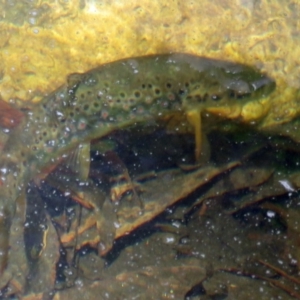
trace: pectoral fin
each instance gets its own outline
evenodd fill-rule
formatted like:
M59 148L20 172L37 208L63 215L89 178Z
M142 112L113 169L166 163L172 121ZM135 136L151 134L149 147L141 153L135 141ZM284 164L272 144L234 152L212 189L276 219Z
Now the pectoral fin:
M78 175L78 176L81 180L85 180L88 178L90 167L90 143L82 143L84 144L80 144L78 148L71 154L65 162L65 165L69 167L74 173Z
M194 127L195 133L195 159L197 163L205 163L209 159L210 153L209 144L205 135L202 128L201 111L197 110L192 110L187 112L187 119L190 124Z

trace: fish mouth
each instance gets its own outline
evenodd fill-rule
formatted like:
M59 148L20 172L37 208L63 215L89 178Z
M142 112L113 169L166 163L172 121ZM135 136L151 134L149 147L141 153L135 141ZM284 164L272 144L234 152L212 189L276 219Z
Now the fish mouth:
M271 78L267 76L265 76L255 81L251 82L251 86L254 92L259 91L263 91L263 93L267 95L274 91L276 87L276 82Z
M228 106L214 107L210 107L206 109L206 112L210 113L219 117L234 120L238 120L244 123L248 123L260 120L266 116L271 106L271 102L267 100L259 100L253 101L243 104L237 104Z
M264 98L270 95L276 88L276 83L274 79L268 76L264 75L262 75L261 78L259 78L256 80L250 82L251 94L253 94L254 98Z
M224 105L207 107L205 111L224 118L231 119L238 119L243 122L247 123L259 120L266 116L271 106L271 102L272 94L276 88L276 82L270 77L262 74L260 78L256 78L256 79L248 82L244 80L232 80L226 84L226 88L235 96L236 100Z

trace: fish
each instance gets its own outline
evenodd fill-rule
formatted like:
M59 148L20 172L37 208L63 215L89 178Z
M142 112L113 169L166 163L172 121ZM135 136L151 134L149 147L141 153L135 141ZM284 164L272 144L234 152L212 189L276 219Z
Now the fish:
M13 126L3 117L9 126L8 139L0 154L0 250L2 254L0 258L0 277L7 268L10 229L16 208L16 202L32 179L64 159L71 151L92 140L101 138L116 130L180 113L186 115L195 129L196 157L201 156L201 116L205 111L221 115L226 118L239 120L243 105L266 98L275 90L276 84L274 80L253 67L241 64L181 53L172 53L128 58L102 65L85 73L70 74L64 85L43 98L38 104L28 106L17 116ZM224 108L229 109L229 113L224 116Z

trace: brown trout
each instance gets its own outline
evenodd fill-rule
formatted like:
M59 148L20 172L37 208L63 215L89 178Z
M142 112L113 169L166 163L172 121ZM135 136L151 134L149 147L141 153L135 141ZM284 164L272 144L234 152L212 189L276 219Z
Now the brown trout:
M239 64L183 54L167 54L125 59L103 65L84 74L74 74L69 77L66 84L46 97L39 103L26 110L23 118L19 125L12 129L1 155L0 166L0 248L2 255L0 259L1 273L5 270L8 252L10 226L15 210L16 200L25 189L28 183L44 169L55 164L82 143L88 142L96 138L100 138L117 129L174 114L179 112L190 116L196 130L196 143L200 147L201 112L210 111L216 112L215 108L236 106L241 107L250 101L257 101L269 95L275 89L275 82L251 67ZM238 113L234 113L234 118L239 118Z

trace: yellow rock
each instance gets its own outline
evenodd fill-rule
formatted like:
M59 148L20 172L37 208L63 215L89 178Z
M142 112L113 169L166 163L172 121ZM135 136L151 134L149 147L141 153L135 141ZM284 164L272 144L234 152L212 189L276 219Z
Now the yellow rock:
M14 97L27 101L36 101L65 82L67 75L74 72L84 72L103 63L126 57L165 52L187 52L193 54L245 63L255 66L275 79L277 84L276 91L271 100L270 110L261 126L265 127L286 122L299 115L300 109L299 98L300 72L300 49L297 35L300 29L299 15L300 11L300 1L286 0L284 6L280 0L267 1L235 0L171 1L161 0L95 1L91 0L61 1L39 0L35 4L17 1L14 8L0 2L0 94L7 101ZM265 112L267 105L262 103L255 106L247 106L241 110L245 121L253 121L258 114ZM15 8L16 13L11 15Z

